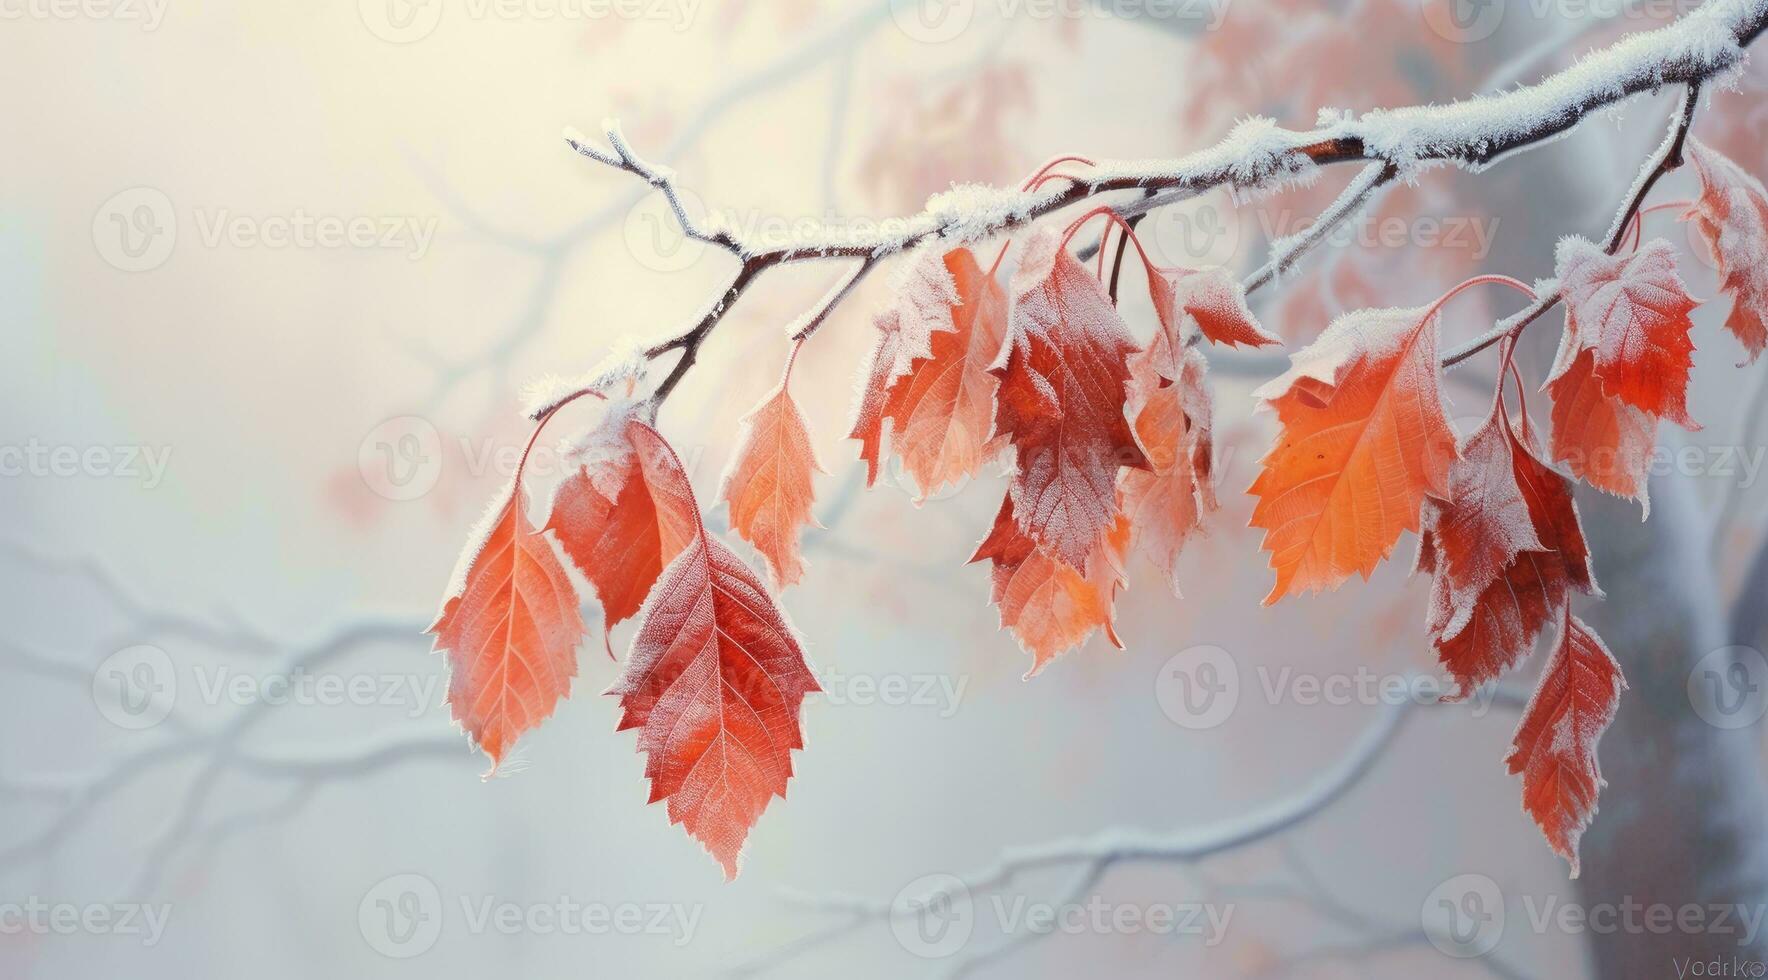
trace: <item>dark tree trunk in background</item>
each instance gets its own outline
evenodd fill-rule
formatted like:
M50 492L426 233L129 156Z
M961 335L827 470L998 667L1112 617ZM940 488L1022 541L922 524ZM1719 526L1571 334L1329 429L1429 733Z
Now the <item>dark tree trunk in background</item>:
M1590 491L1579 496L1605 601L1588 605L1582 613L1609 642L1630 684L1599 750L1606 780L1598 816L1583 840L1578 896L1587 908L1623 902L1746 906L1751 913L1768 901L1768 804L1758 726L1728 731L1708 724L1694 708L1686 689L1690 671L1707 654L1738 642L1716 583L1695 488L1684 477L1653 480L1651 520L1641 524L1637 506ZM1768 960L1768 944L1761 935L1745 946L1742 928L1730 935L1642 930L1590 936L1595 976L1608 980L1677 977L1673 961L1736 956L1754 960ZM1737 628L1759 627L1767 596L1758 596L1741 607ZM1747 642L1760 644L1760 628Z

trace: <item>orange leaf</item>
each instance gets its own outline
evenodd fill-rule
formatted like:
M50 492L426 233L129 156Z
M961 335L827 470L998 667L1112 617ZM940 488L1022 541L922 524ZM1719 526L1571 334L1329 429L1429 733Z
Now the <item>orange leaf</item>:
M1004 291L978 264L968 247L947 252L944 260L959 299L950 311L951 328L932 332L929 357L914 358L907 372L892 382L878 417L894 423L893 448L919 489L921 499L949 484L954 486L975 473L990 455L996 378L987 370L999 352L1006 327L1007 309ZM872 443L868 460L875 463L876 443Z
M1597 809L1597 798L1603 782L1597 758L1597 742L1614 717L1621 690L1627 689L1618 664L1596 633L1566 609L1563 615L1561 636L1522 717L1506 762L1511 773L1523 775L1523 807L1538 824L1550 846L1570 863L1573 879L1579 874L1578 844Z
M686 546L699 522L691 501L654 493L643 463L626 437L627 412L611 411L599 426L591 445L609 447L606 451L593 453L589 460L556 488L547 525L571 561L592 582L603 608L604 632L637 612L663 568Z
M881 464L882 444L888 419L887 402L893 385L910 371L915 361L933 357L934 335L956 329L957 308L965 302L954 279L953 260L961 251L973 268L976 263L966 248L943 255L930 248L916 251L898 279L893 305L875 318L879 335L861 391L850 438L862 442L861 458L868 463L868 486L874 484Z
M1242 344L1257 347L1282 343L1263 329L1248 306L1242 284L1220 266L1197 271L1181 268L1165 269L1149 265L1147 269L1150 296L1160 322L1171 337L1182 338L1180 317L1188 317L1209 341L1234 347Z
M666 569L645 605L624 671L607 693L620 696L623 711L618 730L639 729L638 749L647 755L646 775L651 781L650 802L666 801L670 822L681 824L722 865L727 879L736 877L743 842L773 796L784 797L792 767L790 752L803 746L799 715L804 695L820 690L790 625L754 572L720 541L700 529ZM649 481L678 498L692 498L686 475L660 435L636 420L628 424L632 439L650 470Z
M1581 350L1549 379L1545 387L1553 401L1550 446L1554 462L1564 462L1573 474L1598 489L1614 495L1639 501L1649 514L1648 480L1658 423L1656 417L1603 393L1594 371L1594 351ZM1572 343L1568 333L1560 348L1563 357L1566 345Z
M1648 243L1637 254L1611 256L1586 240L1571 238L1559 243L1558 274L1567 309L1566 341L1554 373L1561 371L1569 354L1580 348L1594 351L1593 371L1604 393L1649 414L1675 422L1693 431L1700 427L1687 416L1686 391L1692 362L1691 311L1699 305L1687 292L1676 270L1675 250L1662 238Z
M1113 629L1115 591L1123 584L1123 556L1129 540L1129 521L1120 515L1092 560L1092 572L1086 576L1054 557L1023 532L1015 518L1011 495L1007 496L989 534L969 561L993 560L993 601L999 610L1002 627L1011 629L1023 648L1035 658L1026 679L1036 675L1057 656L1084 643L1094 631L1102 628L1112 645L1123 648Z
M1204 516L1218 507L1214 488L1211 397L1206 382L1207 360L1196 350L1186 349L1176 357L1167 333L1157 330L1147 350L1131 357L1133 429L1150 463L1149 470L1123 469L1120 480L1124 512L1133 527L1134 540L1164 572L1175 595L1179 594L1175 565L1187 538L1201 530Z
M530 525L524 513L518 475L502 505L491 513L486 530L474 536L482 543L463 557L464 567L429 632L436 636L435 650L447 652L450 674L449 701L453 717L491 760L493 773L517 738L551 715L559 701L567 696L576 668L574 652L583 632L576 593L548 541Z
M1731 295L1734 305L1725 326L1741 341L1749 354L1745 363L1753 363L1768 345L1768 202L1762 183L1724 155L1693 138L1686 147L1701 181L1701 194L1692 207L1682 216L1684 221L1692 220L1718 265L1722 289Z
M802 415L786 388L791 368L788 364L786 379L743 420L744 436L721 483L720 497L728 503L732 525L737 534L755 546L766 560L774 582L781 587L801 580L804 566L798 540L799 528L807 523L817 526L811 512L814 497L813 474L820 471Z
M1007 344L991 370L1001 382L996 402L996 430L1012 441L1018 469L1008 489L1021 530L1052 556L1086 575L1090 561L1119 516L1115 488L1119 466L1146 468L1148 464L1125 419L1127 357L1138 348L1101 284L1064 248L1060 234L1044 228L1029 239L1013 282L1015 297Z
M1363 311L1339 318L1316 342L1294 356L1292 369L1256 392L1276 411L1282 430L1249 492L1259 497L1250 524L1266 531L1263 543L1277 580L1265 603L1269 605L1291 591L1334 589L1355 572L1367 577L1391 553L1402 531L1419 529L1420 508L1426 496L1447 497L1449 468L1456 457L1455 440L1442 407L1437 365L1437 316L1428 308Z

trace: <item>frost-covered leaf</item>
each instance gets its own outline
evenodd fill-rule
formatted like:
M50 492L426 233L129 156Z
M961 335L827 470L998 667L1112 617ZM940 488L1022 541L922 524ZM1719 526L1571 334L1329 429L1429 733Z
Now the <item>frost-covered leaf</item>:
M1649 514L1648 482L1658 423L1655 417L1604 393L1594 373L1595 352L1587 349L1575 352L1544 386L1552 399L1550 451L1555 462L1564 462L1574 475L1604 492L1639 501ZM1566 347L1575 342L1568 332L1562 342L1562 358Z
M1127 357L1138 348L1101 284L1063 246L1059 233L1043 228L1028 240L1012 285L1015 297L1006 344L991 371L1001 380L996 400L996 430L1012 442L1018 469L1008 489L1020 529L1053 556L1087 576L1091 559L1117 520L1116 479L1118 468L1148 466L1125 417Z
M1604 784L1596 755L1599 739L1614 717L1621 690L1627 689L1618 664L1596 633L1566 609L1563 614L1560 638L1522 717L1506 760L1510 773L1523 775L1523 808L1534 818L1552 849L1570 862L1572 878L1579 873L1578 844L1596 811L1599 791Z
M1724 155L1693 138L1686 148L1700 178L1701 194L1682 218L1693 222L1717 264L1723 289L1733 299L1733 307L1725 325L1747 349L1748 362L1754 362L1768 345L1768 219L1768 195L1761 182Z
M450 676L448 703L453 717L487 756L494 772L518 737L551 715L559 701L566 697L576 670L575 649L584 632L575 591L548 541L532 527L525 514L518 476L493 509L484 528L473 535L456 580L428 632L435 635L435 650L447 653Z
M791 396L785 380L743 420L745 434L721 483L720 498L728 503L733 530L762 553L777 586L791 585L801 579L804 565L799 544L799 531L804 524L816 525L811 509L814 498L813 474L820 471L803 417Z
M892 304L874 319L878 336L862 387L849 438L862 442L862 458L868 463L868 486L875 482L881 462L882 445L887 423L886 405L893 385L910 371L915 360L933 357L933 335L955 329L953 308L961 302L958 287L948 267L951 257L932 248L923 248L913 253L897 278Z
M992 600L999 611L1002 628L1011 629L1023 648L1033 655L1034 663L1025 678L1033 677L1058 656L1083 644L1096 631L1102 629L1112 645L1122 648L1113 627L1115 593L1123 583L1123 556L1129 540L1129 521L1120 515L1090 561L1091 571L1086 575L1048 553L1020 528L1010 494L1003 504L988 536L969 561L993 561Z
M664 567L686 546L699 522L690 494L684 497L679 488L653 485L654 475L663 471L653 459L648 467L631 439L631 413L612 408L586 441L579 454L583 464L556 488L545 529L552 532L567 556L594 586L603 609L604 632L636 613Z
M1119 477L1124 514L1132 524L1134 544L1163 570L1175 595L1180 593L1175 564L1188 538L1201 530L1204 518L1218 507L1213 466L1212 405L1206 376L1207 362L1200 352L1187 348L1176 352L1164 331L1156 331L1147 350L1132 356L1131 412L1134 430L1149 462L1149 469L1124 469Z
M883 431L888 425L892 447L923 497L968 478L993 454L991 435L997 379L987 371L1000 350L1006 327L1007 309L1004 290L979 266L970 248L957 248L945 254L944 262L957 298L948 311L950 328L931 332L928 356L914 358L904 373L892 380L867 416L864 430L856 430L871 477L876 477ZM869 386L862 405L873 402Z
M1597 591L1569 482L1537 458L1530 434L1508 423L1496 405L1490 419L1470 437L1450 475L1450 500L1427 500L1417 567L1434 575L1427 627L1442 663L1458 685L1452 700L1462 699L1483 683L1499 677L1531 652L1538 637L1564 605L1570 587L1592 595Z
M1689 295L1677 272L1675 250L1662 238L1649 242L1634 255L1610 255L1588 241L1570 237L1559 244L1556 268L1567 309L1566 335L1576 346L1563 348L1553 376L1568 368L1566 357L1580 349L1594 352L1593 372L1604 393L1655 417L1665 418L1692 430L1700 428L1687 415L1686 392L1692 361L1691 312L1700 304Z
M1256 347L1282 343L1279 339L1264 331L1247 304L1244 288L1227 270L1219 267L1195 270L1149 266L1147 270L1151 300L1163 328L1176 343L1184 338L1181 322L1188 318L1210 342L1231 346L1245 345Z
M1437 366L1437 318L1429 308L1361 311L1339 318L1312 345L1294 355L1292 369L1256 392L1276 413L1282 430L1249 492L1258 497L1250 525L1266 530L1263 546L1276 573L1275 586L1264 602L1273 603L1289 592L1334 589L1355 572L1367 577L1392 551L1402 531L1419 529L1421 506L1426 496L1447 497L1449 469L1456 457L1455 438L1444 413Z
M623 713L618 730L639 729L638 749L647 755L646 775L651 781L650 802L666 801L670 822L679 823L719 861L728 879L736 876L743 842L773 796L783 797L792 771L791 750L803 748L800 711L804 695L820 690L790 625L754 572L726 546L697 526L695 535L668 566L645 604L622 677L607 692L620 698ZM642 423L632 422L633 440L642 458L651 462L651 484L692 496L684 471L660 435Z

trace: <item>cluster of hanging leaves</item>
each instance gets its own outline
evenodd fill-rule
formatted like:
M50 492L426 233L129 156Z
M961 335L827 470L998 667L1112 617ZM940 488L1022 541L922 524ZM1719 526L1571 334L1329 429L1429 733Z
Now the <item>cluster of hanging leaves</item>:
M705 527L682 463L660 435L628 405L610 408L579 454L583 464L557 487L544 529L592 585L603 608L604 631L636 614L640 621L620 676L607 693L621 699L620 731L636 728L652 802L665 801L670 822L681 824L734 878L743 841L773 796L783 796L792 770L791 750L803 748L798 712L805 696L819 689L796 635L761 578ZM450 661L452 714L497 768L518 736L550 715L576 673L575 650L584 635L577 594L551 545L525 517L518 478L468 555L460 586L452 590L432 631ZM796 453L808 454L808 440L782 384L781 394L753 415L742 460L725 482L734 522L762 549L777 582L799 570L794 528L809 508L808 471L796 477ZM785 467L765 462L794 453Z
M1460 699L1521 664L1550 627L1558 634L1505 762L1522 780L1524 807L1572 869L1602 783L1595 750L1626 685L1604 642L1570 611L1572 594L1600 597L1573 494L1574 479L1646 505L1646 478L1660 421L1696 428L1687 408L1693 300L1664 240L1609 251L1575 238L1560 245L1556 281L1567 310L1562 345L1544 387L1553 403L1546 442L1531 422L1508 340L1489 417L1463 441L1450 426L1440 389L1439 310L1473 280L1427 306L1344 314L1256 395L1275 415L1279 433L1249 491L1275 580L1266 604L1295 593L1335 589L1356 573L1367 579L1409 530L1419 535L1415 569L1432 577L1425 632ZM1132 551L1146 555L1178 594L1178 557L1218 507L1206 344L1262 346L1278 343L1254 318L1241 285L1223 269L1164 268L1148 260L1131 228L1103 209L1066 228L1032 230L1006 287L966 246L920 249L906 259L893 300L880 314L851 432L871 485L893 456L923 499L1006 462L1010 477L996 517L970 561L989 563L999 621L1033 658L1028 678L1099 632L1120 648L1113 611ZM812 518L817 459L789 385L796 346L779 385L751 412L720 489L732 530L764 559L772 588L707 527L678 457L648 421L647 402L614 401L580 445L581 466L558 486L541 530L529 522L520 469L469 549L432 631L449 660L452 714L496 767L519 736L543 721L569 692L584 631L577 593L553 543L594 588L607 632L631 617L639 620L612 694L645 756L651 796L734 876L743 842L774 795L783 797L801 739L800 705L818 686L775 594L804 576L799 537ZM1726 325L1755 361L1768 341L1768 192L1716 150L1690 142L1702 194L1687 209L1734 305ZM1068 248L1077 228L1102 213L1138 249L1156 321L1145 343L1126 325L1110 288ZM1505 399L1505 375L1517 377L1515 414Z

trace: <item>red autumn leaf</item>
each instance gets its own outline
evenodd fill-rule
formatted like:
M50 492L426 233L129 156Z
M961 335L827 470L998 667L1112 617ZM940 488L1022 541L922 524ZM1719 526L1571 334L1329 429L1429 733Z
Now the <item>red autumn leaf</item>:
M1652 415L1605 394L1595 375L1593 350L1578 350L1564 366L1555 370L1545 387L1553 401L1550 447L1553 460L1565 463L1574 475L1606 493L1639 501L1649 514L1648 482L1658 422ZM1562 341L1561 356L1572 342L1569 334Z
M1392 551L1402 531L1419 529L1421 506L1426 496L1447 497L1449 468L1456 457L1455 438L1443 410L1437 370L1437 317L1429 308L1362 311L1339 318L1312 345L1294 355L1292 369L1256 392L1275 410L1282 430L1249 492L1259 497L1250 524L1266 531L1263 544L1277 579L1265 602L1270 605L1289 592L1334 589L1355 572L1367 577Z
M1015 297L1007 343L991 371L1001 380L996 402L996 430L1010 440L1016 452L1017 471L1008 490L1020 528L1049 554L1087 576L1090 560L1110 532L1118 515L1115 487L1118 468L1148 466L1125 418L1127 357L1138 348L1101 284L1067 251L1059 234L1044 228L1028 240L1013 285Z
M1676 270L1676 255L1669 243L1661 239L1649 242L1634 255L1611 255L1585 240L1573 238L1559 243L1557 273L1566 304L1566 338L1571 347L1562 347L1561 358L1582 348L1594 352L1593 371L1605 394L1656 417L1669 419L1691 430L1700 428L1686 413L1686 392L1692 361L1691 312L1700 304L1689 295Z
M1112 645L1122 648L1113 627L1115 593L1123 583L1123 556L1129 540L1129 521L1120 515L1090 563L1092 571L1085 575L1053 556L1022 531L1015 517L1012 496L1007 496L988 536L969 561L993 560L992 600L1000 612L1002 628L1010 628L1024 649L1035 657L1026 679L1036 675L1056 657L1083 644L1096 630L1103 629Z
M950 328L932 332L929 356L914 358L906 372L892 382L876 416L876 428L892 423L892 447L915 482L922 499L948 485L959 485L993 455L991 436L997 379L987 370L1001 348L1007 320L1005 292L978 264L970 249L960 248L947 253L944 260L958 299L949 311ZM864 454L875 476L878 449L876 441L869 441Z
M792 771L791 750L803 748L799 716L804 695L820 690L790 625L754 572L721 542L696 525L695 534L667 568L645 604L623 674L607 693L620 696L623 711L618 730L639 729L638 749L647 755L646 775L651 781L650 802L666 801L670 822L679 823L719 861L728 879L735 877L744 840L773 796L783 797ZM691 488L677 459L659 434L641 422L630 422L628 430L654 488L674 499L691 499Z
M578 608L578 597L549 542L531 526L525 514L518 475L501 507L492 512L486 529L473 537L481 543L462 557L465 564L429 632L436 636L435 650L447 652L450 673L449 702L453 716L491 761L493 773L517 738L547 718L567 694L576 671L575 649L584 631Z
M1701 194L1681 219L1692 220L1718 266L1722 289L1731 296L1734 305L1725 325L1742 343L1749 354L1745 363L1753 363L1768 346L1768 211L1768 195L1761 182L1724 155L1693 138L1686 147L1700 179Z
M788 366L787 377L743 422L745 434L721 483L720 498L728 502L732 528L759 551L766 560L775 583L782 587L801 580L804 566L799 544L799 530L806 523L817 526L811 511L814 498L813 473L823 471L816 460L805 422L787 387L790 371Z
M882 460L882 446L888 419L887 405L893 385L910 372L916 361L933 358L933 336L956 329L957 308L964 300L950 268L958 251L969 257L969 265L975 266L967 248L943 255L929 248L915 252L897 282L892 306L877 316L875 323L879 335L861 391L853 426L848 438L862 442L861 457L868 463L868 486L875 483Z
M593 585L603 608L604 632L636 613L664 567L686 546L699 522L691 502L670 494L657 494L646 475L646 467L626 436L630 412L616 407L602 420L587 444L584 464L556 488L545 530L552 531L568 557Z
M1147 350L1132 356L1131 408L1137 437L1149 461L1149 469L1123 469L1120 479L1124 513L1133 527L1133 540L1164 572L1175 595L1179 593L1175 564L1188 537L1200 531L1204 517L1218 507L1214 485L1211 398L1206 379L1207 361L1199 352L1188 348L1177 354L1164 331L1156 331Z
M1458 685L1450 700L1461 700L1482 684L1500 676L1532 651L1536 640L1565 602L1570 588L1597 595L1588 553L1568 481L1536 458L1531 436L1521 433L1495 405L1492 416L1464 445L1461 460L1450 471L1450 501L1427 501L1417 568L1434 574L1428 629L1442 662Z
M1570 863L1573 879L1579 872L1578 844L1582 834L1596 813L1599 790L1604 785L1597 759L1598 740L1613 718L1621 691L1627 689L1618 664L1596 633L1566 609L1563 615L1560 638L1522 717L1506 760L1510 773L1523 775L1523 807L1538 824L1550 846Z
M1187 317L1195 324L1204 337L1215 343L1232 347L1242 344L1255 347L1282 343L1279 339L1264 331L1248 306L1243 285L1223 268L1215 267L1202 270L1166 269L1149 265L1147 269L1150 296L1162 327L1172 338L1181 338L1180 320Z

